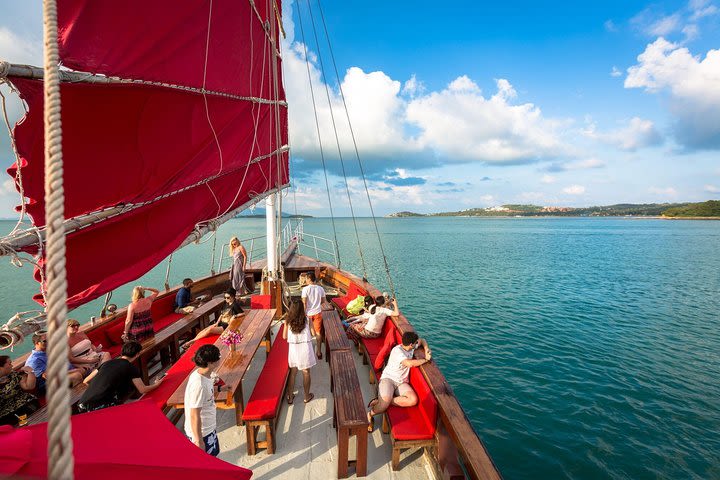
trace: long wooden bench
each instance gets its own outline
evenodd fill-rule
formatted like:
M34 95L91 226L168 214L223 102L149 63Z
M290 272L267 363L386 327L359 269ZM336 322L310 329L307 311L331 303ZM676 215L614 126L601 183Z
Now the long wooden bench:
M325 347L326 359L329 363L330 353L332 351L343 350L351 350L351 343L346 334L339 315L336 310L332 309L332 310L322 310L323 325L325 332Z
M33 425L43 423L48 421L48 415L49 413L47 403L28 417L26 425ZM88 386L85 383L81 383L70 389L70 405L73 406L77 403Z
M245 423L248 455L256 455L258 448L266 448L268 454L273 454L275 450L275 433L277 422L288 380L289 369L288 364L288 345L287 340L283 338L283 325L278 332L277 337L269 354L242 415L242 419ZM258 441L258 435L260 427L265 427L265 441Z
M390 406L383 417L383 425L382 429L384 433L390 433L392 445L392 470L399 470L401 450L412 448L421 448L428 447L436 449L438 444L437 436L438 406L435 397L418 367L410 369L410 375L409 382L418 397L418 404L412 407L404 407ZM438 452L433 452L436 458Z
M338 460L338 478L346 478L348 474L348 466L355 465L356 476L361 477L367 475L368 424L365 407L352 354L350 350L331 351L331 359L330 363L333 388L333 425L337 430ZM349 460L349 440L352 435L356 435L356 460Z

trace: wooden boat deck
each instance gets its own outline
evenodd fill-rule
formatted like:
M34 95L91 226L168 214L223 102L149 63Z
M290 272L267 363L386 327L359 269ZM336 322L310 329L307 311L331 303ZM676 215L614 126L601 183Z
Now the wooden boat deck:
M302 255L290 255L285 264L285 269L296 270L306 270L310 271L317 267L321 267L324 265L320 261L310 257ZM260 259L262 260L253 261L249 263L247 270L256 270L260 271L267 266L267 259Z
M276 453L269 455L263 449L253 456L247 456L245 427L236 427L234 410L217 410L218 432L221 449L219 459L254 470L253 479L299 478L314 479L337 478L337 436L332 424L332 395L330 391L330 366L323 358L312 369L312 391L316 397L308 404L303 403L302 384L302 375L298 373L295 385L296 397L293 406L283 402L276 432ZM424 460L422 450L410 450L401 455L401 471L393 472L391 468L391 441L389 435L382 434L380 416L376 416L376 429L368 440L368 479L417 479L434 478L433 468ZM373 386L368 383L368 369L353 349L356 368L365 404L375 396ZM245 378L245 390L249 396L265 361L265 351L261 348L255 355ZM354 436L350 441L350 458L354 458L355 442ZM176 424L182 429L184 418ZM354 470L350 469L350 478L355 477ZM272 332L278 332L276 324ZM259 436L265 436L262 429Z

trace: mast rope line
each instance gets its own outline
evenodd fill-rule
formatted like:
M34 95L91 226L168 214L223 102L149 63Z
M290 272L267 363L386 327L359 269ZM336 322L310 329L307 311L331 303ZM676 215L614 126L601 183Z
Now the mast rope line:
M265 21L262 18L257 8L256 4L253 0L249 0L249 4L250 4L258 20L263 27L266 36L270 42L276 49L276 53L278 57L282 58L281 53L274 44L274 42ZM284 37L285 35L284 29L282 29L282 24L280 24Z
M352 202L344 161L332 105L327 78L325 73L324 64L320 50L320 46L311 5L310 0L307 0L307 3L309 12L318 54L318 58L324 83L328 104L330 114L340 162L342 171L352 219L356 238L358 246L358 251L361 262L363 273L363 278L367 281L367 268L359 235L356 218Z
M47 243L47 253L45 261L47 280L47 312L48 340L47 349L48 363L46 371L47 381L48 419L48 478L55 480L74 479L73 441L71 436L70 401L67 364L68 358L68 344L65 331L67 308L66 247L65 243L62 134L57 13L56 0L43 0L44 28L44 59L45 81L43 85L44 98L45 180Z
M340 266L340 260L337 233L333 208L330 192L328 176L321 135L318 116L317 107L312 80L308 55L307 45L305 37L300 6L298 4L298 14L299 24L303 41L304 54L310 89L318 141L320 150L320 155L323 168L326 190L330 212L336 251L338 262L338 269Z
M328 45L329 51L338 83L339 89L352 139L355 153L360 170L375 230L384 264L386 275L392 295L395 299L396 294L386 255L379 231L373 206L370 196L363 165L360 157L356 139L350 118L349 113L336 62L322 8L321 0L318 0L318 6Z
M107 76L86 72L62 70L60 74L62 83L90 83L113 84L136 84L178 90L198 94L202 94L261 104L273 104L274 100L251 96L244 96L223 92L188 86L156 81L137 79L128 79L115 76ZM38 80L44 79L42 69L30 65L16 64L0 61L0 80L11 77L26 78ZM280 106L287 107L287 101L279 101Z

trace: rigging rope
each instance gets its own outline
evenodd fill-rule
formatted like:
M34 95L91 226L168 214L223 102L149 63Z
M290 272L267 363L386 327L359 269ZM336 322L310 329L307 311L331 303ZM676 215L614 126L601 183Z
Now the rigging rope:
M376 218L369 192L362 162L360 158L359 151L357 145L356 139L350 118L344 93L332 47L323 12L321 1L317 0L320 14L328 45L329 51L332 61L334 69L338 82L339 89L347 119L356 156L360 170L375 230L382 256L385 270L390 289L393 297L396 295L385 252L377 224Z
M74 473L73 444L71 434L69 384L67 375L68 345L65 326L67 310L67 285L65 265L64 199L61 110L57 12L56 0L44 0L44 112L46 219L47 231L46 241L47 309L48 340L47 347L48 364L46 371L47 378L48 430L48 478L55 480L73 479Z
M339 253L337 233L333 209L330 192L329 183L321 136L318 116L310 67L308 56L307 44L305 38L300 5L298 5L298 14L299 24L303 41L304 56L306 65L310 89L317 135L320 151L320 155L323 168L325 182L331 218L338 268L340 268L341 264Z
M358 246L358 250L363 272L363 278L367 281L367 270L358 231L357 224L352 202L340 143L334 115L326 76L320 48L311 5L309 0L307 0L308 7L315 40L318 53L318 57L322 78L325 80L324 83L328 104L339 156L347 195L352 219Z

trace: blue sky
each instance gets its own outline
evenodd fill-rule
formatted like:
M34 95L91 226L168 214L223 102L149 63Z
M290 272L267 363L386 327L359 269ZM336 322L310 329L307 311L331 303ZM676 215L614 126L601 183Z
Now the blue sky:
M720 9L716 0L650 2L455 2L451 4L425 1L372 3L352 1L322 3L376 213L383 214L401 210L432 212L514 203L569 206L622 203L700 201L720 197ZM306 0L285 3L284 74L290 110L290 135L298 211L320 216L328 212L300 30L298 12L302 13L326 159L330 162L330 180L336 213L348 213L344 183L339 166L324 87L328 84L336 121L344 119L338 87L325 46L320 49L329 78L322 78ZM20 61L37 58L40 47L39 3L13 0L0 18L0 57ZM350 176L348 182L356 212L367 213L367 204L346 125L340 122L340 143ZM16 202L7 182L0 189L0 217ZM0 162L5 166L13 161L6 134L0 135ZM316 2L312 2L315 21L320 20Z

